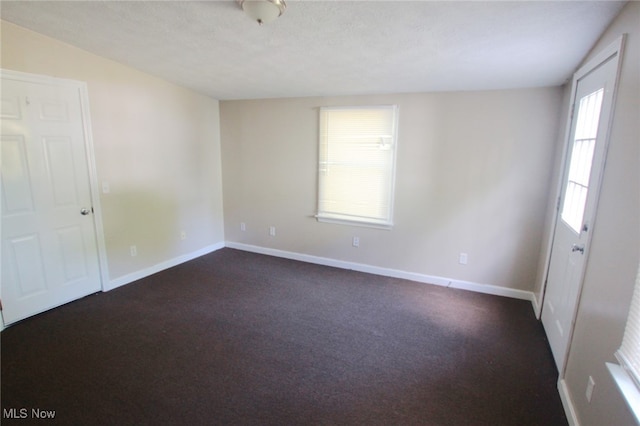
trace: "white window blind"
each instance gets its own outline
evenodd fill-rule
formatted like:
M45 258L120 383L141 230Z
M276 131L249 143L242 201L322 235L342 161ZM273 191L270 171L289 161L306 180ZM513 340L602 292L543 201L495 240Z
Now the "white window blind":
M621 366L611 363L605 363L608 369L636 420L636 423L640 425L640 268L639 268L635 283L633 295L621 346L615 355Z
M636 279L635 286L630 309L624 334L622 344L616 355L622 366L627 370L634 380L637 386L640 387L640 268Z
M325 221L363 224L382 227L392 227L393 198L398 107L394 106L320 108L319 143L319 161L318 220Z

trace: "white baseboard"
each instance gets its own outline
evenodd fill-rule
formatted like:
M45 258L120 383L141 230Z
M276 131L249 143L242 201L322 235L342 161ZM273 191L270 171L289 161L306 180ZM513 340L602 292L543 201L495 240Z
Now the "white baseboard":
M535 314L536 318L539 319L541 318L541 307L542 307L539 302L538 299L537 295L534 293L532 293L532 297L531 301Z
M226 242L226 247L257 253L317 264L396 278L405 279L418 282L472 291L482 293L503 296L518 299L531 301L533 304L534 296L533 292L507 288L488 284L483 284L428 275L381 267L365 264L357 263L310 255L257 246L233 242Z
M146 277L153 274L226 247L262 254L306 262L396 278L405 279L417 282L501 296L530 301L537 313L538 305L533 292L507 288L488 284L484 284L429 275L370 265L316 256L233 242L214 244L194 252L178 257L112 280L102 290L108 291Z
M566 416L570 426L580 426L580 424L576 412L572 399L571 394L566 383L565 379L560 379L557 386L561 401L565 411Z
M225 247L225 243L216 243L191 253L186 254L160 263L152 266L109 281L106 286L103 287L103 291L108 291L146 277L161 271L178 265L215 251Z

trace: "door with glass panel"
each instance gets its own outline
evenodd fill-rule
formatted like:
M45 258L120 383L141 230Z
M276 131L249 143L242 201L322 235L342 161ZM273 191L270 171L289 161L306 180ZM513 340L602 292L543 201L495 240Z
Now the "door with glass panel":
M543 305L542 320L561 378L570 345L590 239L596 211L600 183L605 163L608 130L611 114L618 63L618 51L586 72L575 84L573 111L557 217L548 268L546 290Z

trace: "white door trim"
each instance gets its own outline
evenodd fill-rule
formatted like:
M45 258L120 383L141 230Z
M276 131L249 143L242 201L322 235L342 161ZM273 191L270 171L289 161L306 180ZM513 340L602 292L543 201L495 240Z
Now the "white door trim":
M540 320L545 302L547 283L552 255L552 247L554 243L559 214L560 200L563 195L562 191L565 178L567 173L567 158L571 135L573 116L573 110L576 100L577 82L608 60L615 60L616 74L612 100L611 111L607 122L602 122L601 125L607 125L604 140L604 150L602 162L604 171L608 151L611 129L611 125L615 115L615 108L620 72L620 63L627 34L623 34L581 67L574 73L569 101L569 112L567 116L561 161L561 172L556 183L555 198L556 206L553 213L553 219L550 223L550 237L547 243L543 275L544 279L537 316ZM577 302L573 317L572 324L575 324L575 318L579 309L585 270L588 265L588 254L593 232L589 232L586 236L584 269L580 281L580 286L577 296ZM573 333L573 325L569 333L569 341L565 356L564 366L570 352ZM598 205L600 189L604 173L601 173L597 185L595 205ZM597 218L597 212L590 226L594 230ZM559 378L563 379L566 366L559 372Z
M87 84L84 82L73 80L33 74L10 70L0 69L0 78L3 80L14 80L28 83L54 85L78 90L81 107L82 120L84 135L84 140L87 156L86 160L89 172L91 198L94 214L92 215L97 244L98 260L100 271L101 288L103 292L109 279L106 246L105 241L101 206L98 187L97 169L95 163L95 155L92 135ZM4 321L0 325L0 331L4 327ZM2 231L0 223L0 235ZM0 300L2 296L0 293Z

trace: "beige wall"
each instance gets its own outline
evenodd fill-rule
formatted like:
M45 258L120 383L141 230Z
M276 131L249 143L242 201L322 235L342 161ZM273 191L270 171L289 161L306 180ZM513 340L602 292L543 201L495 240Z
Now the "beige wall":
M88 85L97 171L100 184L107 182L110 186L110 193L100 195L102 208L110 277L113 280L224 241L223 224L218 101L109 60L94 55L3 21L1 28L2 45L1 66L6 69L83 81ZM130 257L129 246L136 244L138 257ZM180 240L181 230L187 231L187 240Z
M224 192L225 234L228 241L404 271L529 291L534 289L558 129L562 91L560 87L521 90L322 98L281 99L221 102L221 122ZM317 183L318 107L324 106L398 104L400 108L394 228L386 230L322 223L315 221ZM468 266L458 264L459 252L468 253ZM352 236L360 236L360 248L351 247ZM275 237L268 236L268 228L273 225L278 230ZM240 222L246 222L246 232L240 230Z
M605 367L605 362L615 362L614 354L621 342L640 257L640 36L640 2L630 2L594 48L590 58L624 33L629 33L623 58L606 167L603 179L599 205L578 314L565 377L572 401L582 425L631 425L635 423ZM591 403L586 402L585 392L589 375L593 377L596 383Z
M562 110L560 111L559 122L551 179L551 184L547 195L548 199L546 208L544 229L535 282L534 292L537 310L536 315L541 314L544 287L546 280L548 257L551 251L551 247L555 222L558 196L560 189L560 176L563 164L566 134L568 122L567 122L569 110L567 106L571 95L571 82L563 86Z

